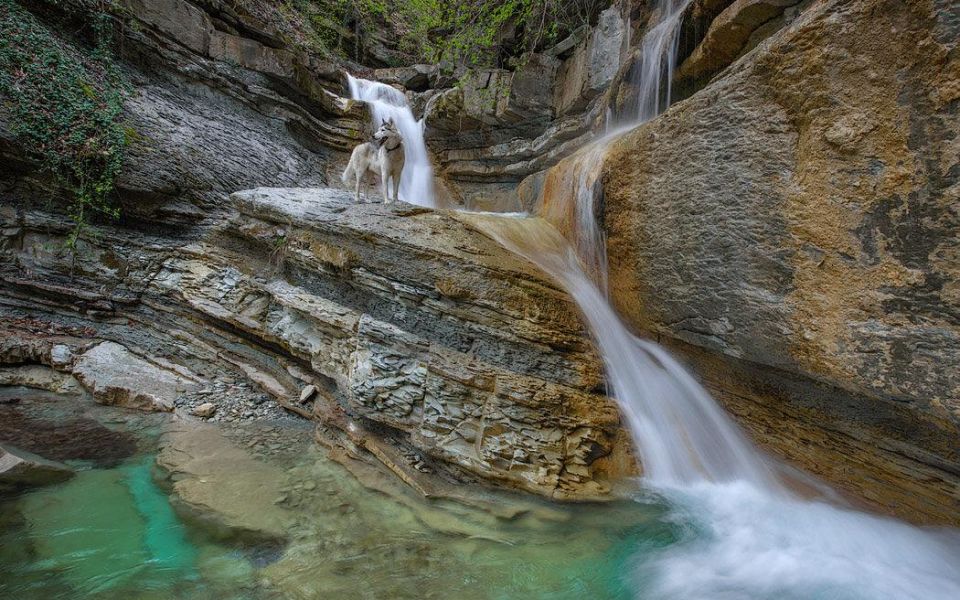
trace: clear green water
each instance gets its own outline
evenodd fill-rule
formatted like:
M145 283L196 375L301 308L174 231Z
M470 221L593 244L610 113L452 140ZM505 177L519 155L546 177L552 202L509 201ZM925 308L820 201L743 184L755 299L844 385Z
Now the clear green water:
M171 504L169 491L160 487L154 472L159 422L144 424L137 415L90 408L109 427L136 432L143 451L108 469L73 461L78 475L64 483L0 499L0 597L26 600L88 598L129 600L143 598L235 599L312 598L453 598L502 599L631 598L634 582L622 577L640 546L668 546L676 537L675 526L663 520L663 507L628 502L583 506L563 506L510 495L490 495L486 508L449 501L423 501L387 475L371 470L377 492L368 488L312 442L309 428L274 424L265 435L257 424L233 430L230 442L284 474L284 508L292 517L285 546L217 542L205 527L181 520ZM57 417L55 407L37 404L33 409Z
M151 474L152 456L138 457L115 468L85 470L67 483L32 492L0 505L4 516L0 538L0 597L24 599L79 598L447 598L631 598L631 584L620 577L642 538L655 545L671 542L669 527L619 506L588 511L567 510L502 522L448 507L434 507L431 519L451 518L466 529L486 528L483 534L448 533L452 528L441 523L433 530L416 511L384 495L358 490L337 464L312 463L309 469L326 472L334 510L312 513L319 520L287 549L285 559L260 565L253 548L238 548L214 543L179 520Z
M170 417L118 411L41 395L23 406L32 416L55 419L90 417L115 431L135 433L138 451L119 463L73 462L78 475L64 483L0 499L0 599L32 600L69 599L310 600L314 599L603 600L952 600L960 597L960 536L954 531L920 530L898 522L821 503L772 498L745 484L713 485L605 504L563 505L471 487L468 502L423 500L388 472L367 465L348 472L313 442L311 426L295 421L250 424L224 429L190 430L195 446L171 442L179 426ZM156 476L158 449L171 444L182 455L202 458L203 468L190 470L181 463L176 486L190 481L195 497L235 514L235 523L280 523L283 541L264 542L264 536L222 538L223 528L178 516L168 485Z

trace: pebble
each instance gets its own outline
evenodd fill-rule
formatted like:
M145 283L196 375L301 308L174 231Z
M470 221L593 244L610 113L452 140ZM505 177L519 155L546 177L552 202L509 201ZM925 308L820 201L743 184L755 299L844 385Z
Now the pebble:
M216 413L217 409L216 405L208 402L200 405L192 409L191 414L198 417L205 418L210 418Z
M316 386L311 384L304 387L300 393L299 400L301 404L306 403L312 397L316 394L317 390Z

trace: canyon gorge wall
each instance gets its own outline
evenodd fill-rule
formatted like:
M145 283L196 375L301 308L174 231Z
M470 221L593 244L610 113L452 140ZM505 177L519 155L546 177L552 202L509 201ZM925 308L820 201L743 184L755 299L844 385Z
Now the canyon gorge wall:
M231 2L128 1L119 60L133 87L124 109L133 136L118 184L119 221L100 220L75 259L61 249L70 229L63 193L20 146L0 108L0 214L2 218L0 306L14 344L2 350L8 367L52 362L51 348L64 340L22 318L80 328L66 336L78 355L107 339L174 373L184 369L200 382L186 400L217 377L249 381L286 402L310 384L323 393L300 409L321 420L326 442L381 459L413 481L423 463L441 480L491 480L556 498L598 498L636 465L574 305L544 276L453 216L409 207L355 206L338 190L269 190L336 185L350 149L368 136L366 107L344 98L343 69L400 86L424 122L444 201L484 209L532 209L548 169L591 139L631 106L630 78L651 7L645 1L605 9L590 25L525 58L516 68L451 69L425 65L371 69L295 49L277 25ZM617 141L601 166L602 197L597 214L609 238L611 299L635 330L657 339L685 359L761 445L882 509L918 522L957 522L960 494L957 195L958 9L948 0L891 1L693 0L681 31L673 109ZM48 15L46 2L25 2L35 15Z

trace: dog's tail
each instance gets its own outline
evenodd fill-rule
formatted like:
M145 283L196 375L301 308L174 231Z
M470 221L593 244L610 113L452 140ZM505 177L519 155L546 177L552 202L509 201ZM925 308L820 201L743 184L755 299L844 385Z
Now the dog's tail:
M356 166L357 157L356 153L352 154L347 166L343 173L341 177L342 182L346 183L352 180L356 176L357 164Z

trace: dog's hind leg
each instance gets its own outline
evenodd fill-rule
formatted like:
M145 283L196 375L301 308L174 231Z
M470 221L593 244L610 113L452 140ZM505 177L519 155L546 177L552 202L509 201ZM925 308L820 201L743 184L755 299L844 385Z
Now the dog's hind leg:
M394 173L392 177L393 183L393 194L394 202L399 201L399 196L400 178L399 174Z

